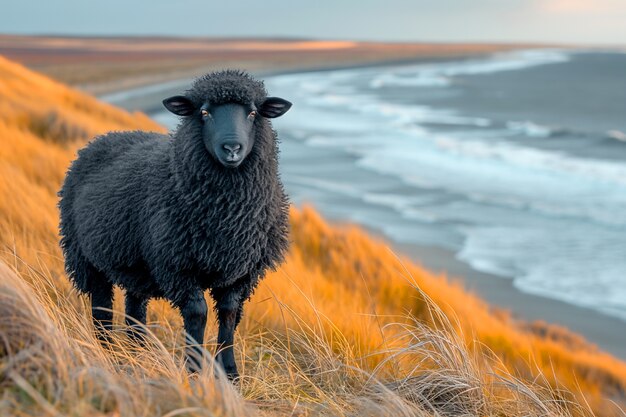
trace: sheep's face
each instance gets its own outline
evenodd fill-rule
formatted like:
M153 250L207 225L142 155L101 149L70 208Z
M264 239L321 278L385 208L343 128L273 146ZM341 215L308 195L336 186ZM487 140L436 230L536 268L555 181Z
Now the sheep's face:
M253 104L228 103L215 105L206 102L199 106L194 105L188 98L181 96L174 96L163 101L166 108L177 115L196 118L202 124L202 136L204 144L210 155L223 166L229 168L237 168L245 159L254 147L255 141L255 121L260 117L272 118L280 116L291 108L291 103L283 99L275 97L269 97L258 108Z

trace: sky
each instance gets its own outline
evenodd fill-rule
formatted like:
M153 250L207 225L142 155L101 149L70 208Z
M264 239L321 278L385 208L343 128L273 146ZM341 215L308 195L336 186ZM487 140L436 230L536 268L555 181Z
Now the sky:
M0 16L0 33L98 35L153 35L247 37L285 37L390 41L493 42L527 42L626 45L626 0L319 0L315 1L261 0L250 1L246 0L107 0L103 1L73 0L2 0L3 4Z

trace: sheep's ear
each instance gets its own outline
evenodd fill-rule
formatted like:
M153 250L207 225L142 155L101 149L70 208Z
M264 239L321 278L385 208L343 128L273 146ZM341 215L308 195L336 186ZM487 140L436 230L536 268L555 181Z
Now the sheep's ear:
M182 116L188 116L194 113L195 107L191 100L184 96L173 96L163 100L163 105L171 112L177 115Z
M292 103L288 101L278 97L268 97L263 103L258 110L259 114L267 118L275 118L281 116L287 112L291 107Z

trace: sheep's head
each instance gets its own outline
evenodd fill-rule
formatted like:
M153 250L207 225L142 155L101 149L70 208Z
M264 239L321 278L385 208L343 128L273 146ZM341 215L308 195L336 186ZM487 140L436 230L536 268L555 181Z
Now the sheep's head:
M225 71L211 74L197 80L185 96L173 96L162 101L165 107L174 114L192 119L201 125L203 142L210 155L223 166L230 168L236 168L244 161L254 147L256 122L259 117L272 118L279 117L289 110L291 103L279 97L267 97L262 83L253 79L247 74L235 71Z

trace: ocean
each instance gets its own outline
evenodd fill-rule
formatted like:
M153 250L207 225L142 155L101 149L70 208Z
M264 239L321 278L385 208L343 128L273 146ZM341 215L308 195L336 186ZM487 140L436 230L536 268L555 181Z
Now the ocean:
M310 203L328 218L361 224L380 231L392 241L445 248L475 269L512 280L519 290L580 305L626 320L626 53L611 51L558 50L527 50L461 60L278 75L265 78L268 90L295 103L290 113L273 122L281 139L282 178L295 204ZM174 128L175 118L159 112L156 119Z
M286 182L298 203L307 201L337 217L379 229L392 240L448 248L477 270L513 279L517 289L591 308L626 320L626 53L545 50L505 53L483 58L458 61L273 76L265 81L270 92L294 101L293 112L274 123L284 143L297 140L313 150L319 149L351 155L342 162L387 177L380 185L370 176L360 179L333 166L330 173L299 175L297 168L284 174ZM320 193L349 193L358 201L347 201L346 211L334 206L343 199L317 198ZM318 169L328 169L324 162Z

